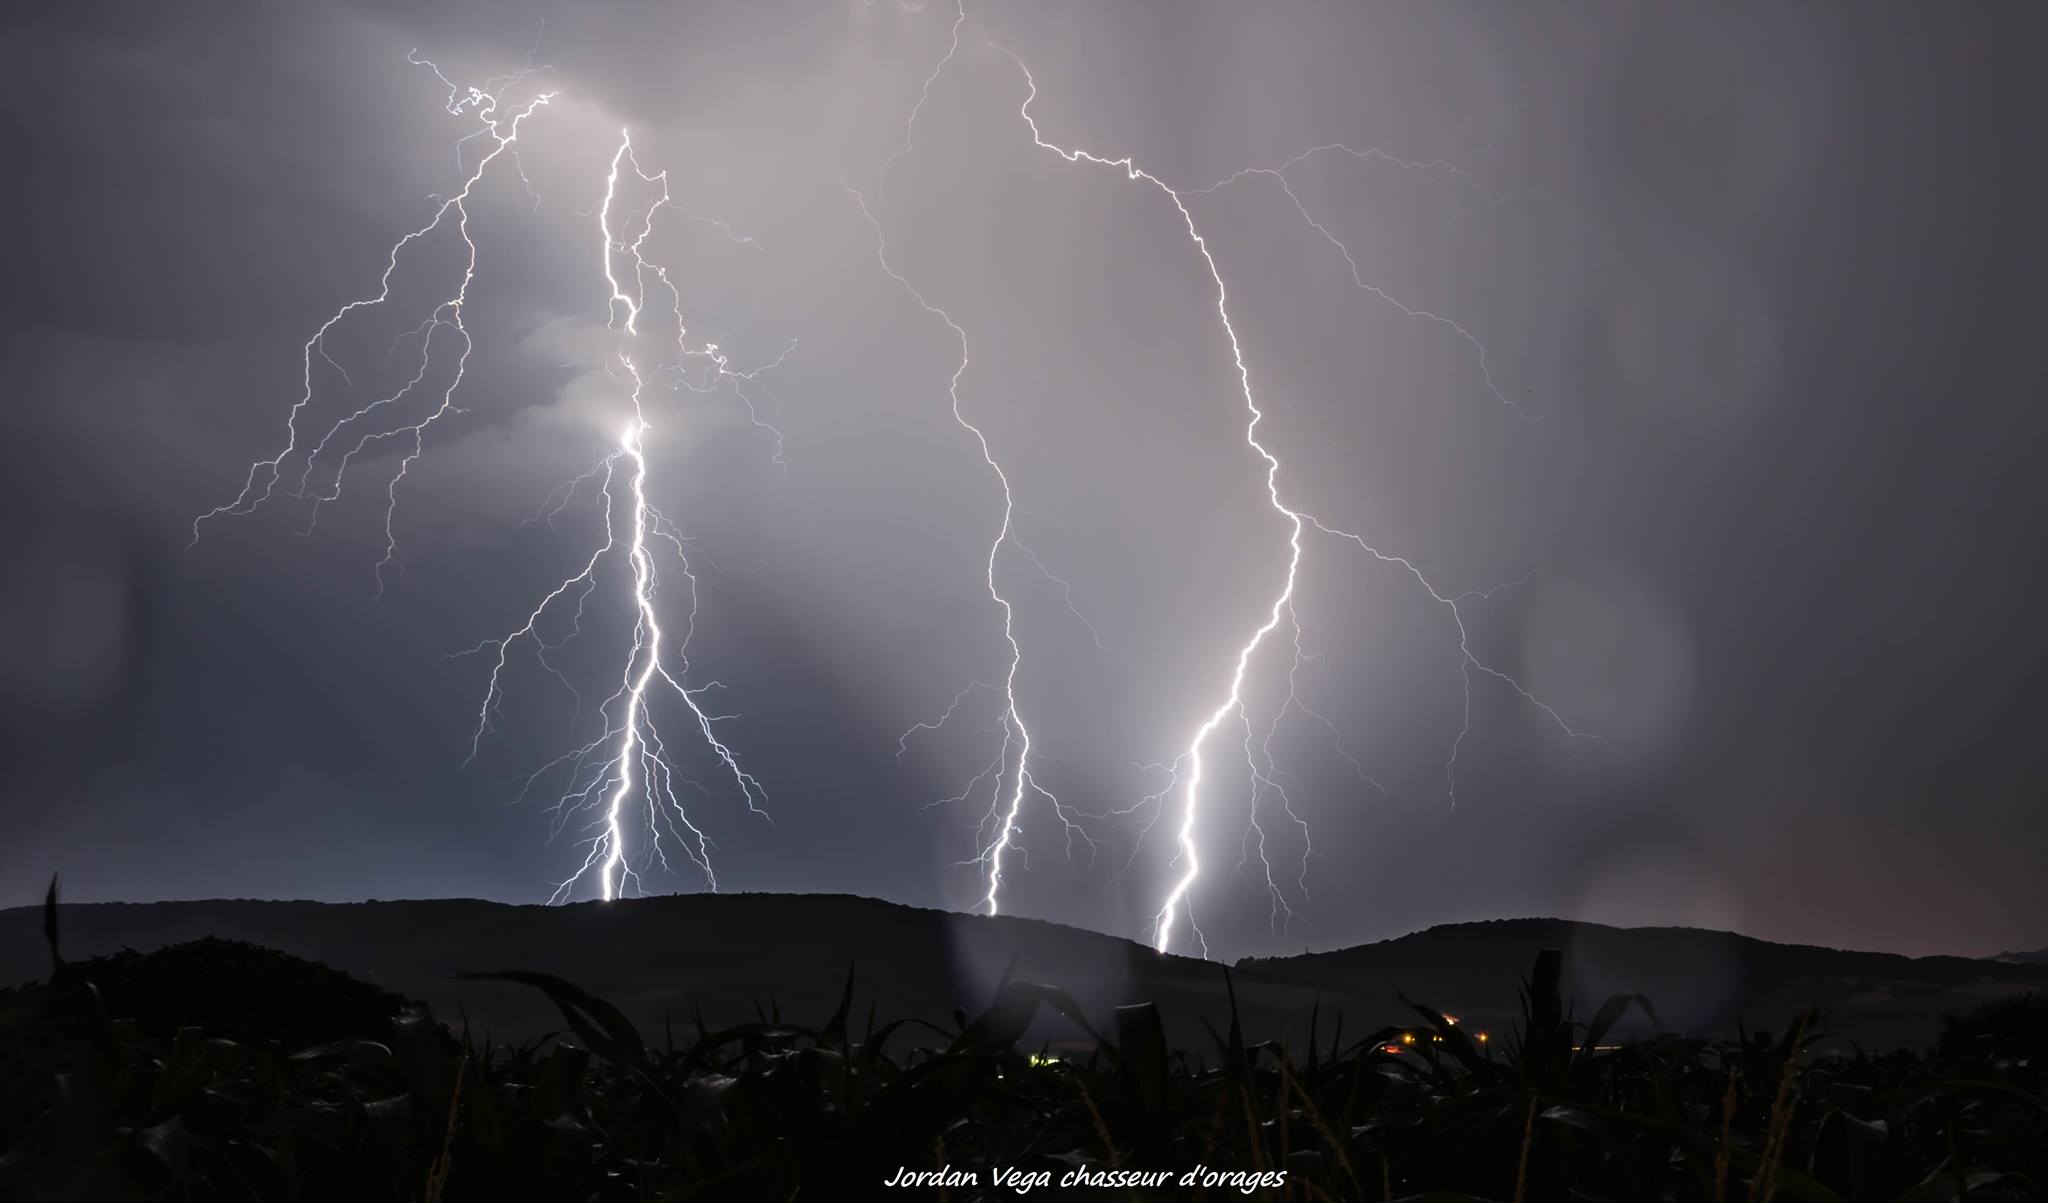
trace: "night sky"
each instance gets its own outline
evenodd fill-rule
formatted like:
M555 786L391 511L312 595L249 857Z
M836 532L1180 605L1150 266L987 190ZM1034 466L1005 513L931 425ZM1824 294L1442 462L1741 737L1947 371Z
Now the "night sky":
M961 346L878 262L866 199L891 265L967 333L961 411L985 433L1017 502L995 578L1013 608L1034 781L1081 815L1094 848L1029 794L1005 870L1003 908L1145 938L1173 865L1183 795L1151 801L1265 616L1287 569L1212 280L1171 197L1036 146L1021 114L1028 63L1040 94L1030 110L1047 142L1135 163L1180 192L1228 287L1228 306L1286 502L1418 567L1445 596L1515 585L1459 602L1474 656L1513 676L1583 740L1499 679L1471 672L1470 729L1452 614L1402 570L1314 529L1304 537L1294 615L1261 645L1244 679L1249 726L1272 753L1254 806L1235 712L1208 743L1194 907L1214 956L1332 948L1442 922L1537 913L1907 952L2048 946L2047 480L2036 50L2048 28L2021 5L970 4L956 50L906 128L955 20L945 2L521 5L42 5L0 28L0 901L32 902L53 870L72 899L546 897L581 863L582 818L552 837L544 787L519 799L525 774L600 733L632 624L628 561L602 565L560 679L515 653L493 730L469 751L491 657L449 657L517 626L604 538L587 486L539 523L552 490L598 465L631 412L609 332L598 207L622 126L642 165L665 170L680 211L664 211L646 249L666 264L691 338L760 373L752 421L737 392L648 392L649 495L690 542L701 602L687 669L773 821L753 816L698 741L675 740L724 890L844 891L967 909L1000 695L971 687L940 731L923 731L971 681L1002 681L1009 649L982 577L1003 501L973 438L948 411ZM464 319L475 344L451 412L400 485L393 527L403 572L385 570L384 499L403 444L371 444L304 536L310 506L284 495L190 532L283 445L307 339L343 303L375 294L391 246L457 187L484 143L411 50L477 85L535 62L506 98L556 91L468 207L479 256ZM337 327L302 421L316 431L403 381L459 242L423 238L395 273L393 300ZM673 850L649 891L701 890L705 879ZM1249 815L1294 919L1277 931ZM686 604L671 568L660 601L672 627Z

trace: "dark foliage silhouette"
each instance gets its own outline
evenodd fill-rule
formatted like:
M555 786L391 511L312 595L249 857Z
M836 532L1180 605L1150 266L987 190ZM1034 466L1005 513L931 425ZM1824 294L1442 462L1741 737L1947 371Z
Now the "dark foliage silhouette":
M1413 1004L1416 1023L1353 1034L1316 1006L1296 1041L1250 1039L1235 1006L1202 1052L1170 1049L1157 1007L1120 1007L1105 1030L1055 986L1005 979L981 1014L943 1026L912 1019L854 1021L857 975L849 971L835 1011L815 1027L787 1021L772 1004L755 1022L713 1031L700 1018L652 1043L617 1009L560 977L511 969L485 975L541 991L561 1013L562 1033L514 1048L466 1028L458 1039L402 999L288 955L220 940L55 967L50 979L0 994L0 1196L25 1199L556 1200L877 1199L896 1167L978 1169L981 1184L901 1195L960 1201L1017 1197L989 1180L995 1165L1051 1173L1209 1168L1286 1176L1258 1197L1316 1200L1508 1201L1657 1200L1919 1203L2040 1199L2048 1182L2048 1120L2036 1000L2001 1000L1955 1020L1937 1048L1875 1056L1816 1053L1819 1015L1796 1015L1785 1031L1717 1041L1668 1037L1604 1044L1621 1016L1650 1000L1618 995L1579 1022L1562 992L1562 957L1545 952L1524 980L1519 1030L1488 1045L1430 1006ZM1050 1008L1087 1033L1090 1052L1062 1059L1018 1044L1033 1016ZM1088 1192L1103 1199L1245 1198L1240 1188L1169 1186Z

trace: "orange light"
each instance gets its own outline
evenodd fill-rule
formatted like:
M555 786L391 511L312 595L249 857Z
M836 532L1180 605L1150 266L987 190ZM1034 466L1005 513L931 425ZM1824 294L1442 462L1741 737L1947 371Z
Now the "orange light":
M1458 1017L1446 1015L1444 1017L1447 1023L1451 1025L1455 1025L1459 1022Z
M1416 1042L1414 1033L1404 1033L1402 1037L1402 1043L1411 1045Z
M1485 1043L1488 1039L1488 1035L1484 1031L1477 1034L1477 1038L1481 1043Z

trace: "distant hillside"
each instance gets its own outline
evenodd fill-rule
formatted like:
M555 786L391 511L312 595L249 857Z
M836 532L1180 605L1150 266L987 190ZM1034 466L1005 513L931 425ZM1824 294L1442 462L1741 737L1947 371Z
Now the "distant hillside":
M2000 953L1994 959L2002 962L2024 964L2048 964L2048 948L2031 951L2011 952Z
M1208 1047L1201 1021L1228 1022L1222 968L1190 957L1162 956L1128 940L1029 919L959 915L845 895L682 895L548 908L459 899L353 903L238 901L63 905L63 951L73 958L215 936L283 949L433 1005L439 1015L507 1036L531 1036L559 1025L539 994L505 984L456 981L456 972L516 967L556 973L612 1000L657 1038L665 1021L686 1026L698 1005L712 1024L748 1019L773 1002L794 1022L818 1022L832 1011L849 965L856 967L856 1011L945 1020L955 1008L975 1010L1013 959L1017 976L1065 987L1100 1024L1118 1004L1155 1000L1175 1027L1169 1037L1184 1047ZM1336 952L1242 962L1232 973L1247 1028L1257 1037L1304 1036L1312 1004L1321 999L1325 1030L1340 1009L1352 1034L1411 1017L1400 995L1431 1004L1482 1030L1508 1031L1520 977L1542 947L1562 948L1582 1016L1613 992L1645 993L1669 1027L1700 1033L1776 1026L1809 1001L1832 1009L1833 1030L1877 1047L1930 1038L1943 1012L1965 1010L1989 996L2048 987L2048 966L1950 957L1913 958L1766 943L1731 934L1683 929L1629 929L1536 919L1457 924ZM0 910L0 984L39 977L49 969L36 907ZM1061 1020L1039 1033L1055 1041L1079 1036Z
M873 1002L879 1014L947 1020L955 1007L973 1010L984 1004L1013 958L1017 976L1062 985L1106 1023L1111 1008L1139 997L1175 1003L1189 1029L1174 1034L1187 1043L1202 1039L1199 1014L1225 1014L1221 968L1192 958L1164 957L1123 939L1023 918L965 916L848 895L675 895L545 908L464 899L345 903L237 900L135 904L66 904L60 908L63 951L77 957L217 935L283 949L431 1004L441 1018L512 1036L531 1036L561 1026L557 1014L538 992L516 986L455 980L458 971L524 968L558 974L615 1003L658 1038L665 1022L686 1028L698 1006L713 1026L754 1019L756 1004L796 1022L821 1022L835 1007L850 966L856 970L859 1015ZM37 908L0 910L0 983L47 973ZM1049 1026L1040 1035L1057 1040L1080 1035L1065 1025Z
M1503 992L1497 966L1526 966L1540 947L1565 949L1568 990L1578 999L1582 1017L1614 992L1646 995L1666 1029L1700 1034L1777 1027L1802 1005L1818 1005L1832 1014L1831 1030L1875 1046L1919 1040L1932 1032L1943 1012L1964 1011L1993 996L2048 988L2048 967L1952 956L1912 957L1766 942L1730 933L1686 928L1619 928L1554 919L1515 919L1441 926L1396 939L1332 952L1244 962L1244 971L1301 990L1350 993L1369 991L1371 983L1427 983L1405 992L1483 1024L1503 1027L1516 1008L1513 985Z

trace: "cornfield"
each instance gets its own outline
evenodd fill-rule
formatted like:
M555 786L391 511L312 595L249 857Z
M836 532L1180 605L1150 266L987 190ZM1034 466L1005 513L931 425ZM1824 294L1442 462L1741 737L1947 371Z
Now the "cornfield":
M1562 998L1562 957L1544 952L1525 975L1515 1035L1482 1045L1430 1006L1414 1005L1411 1023L1356 1032L1316 1007L1294 1040L1250 1040L1232 1010L1204 1050L1170 1049L1154 1005L1122 1006L1100 1026L1057 987L1006 979L978 1017L856 1019L857 969L834 1012L813 1026L784 1020L772 1007L744 1025L714 1030L698 1019L652 1043L617 1009L560 978L513 970L484 975L545 992L563 1017L559 1034L515 1046L439 1025L420 1007L282 953L215 940L70 964L58 955L54 890L46 910L52 975L0 995L0 1198L28 1200L664 1201L1051 1198L1316 1200L1913 1203L2048 1199L2048 1004L2020 995L1952 1020L1936 1046L1883 1053L1819 1054L1820 1015L1793 1015L1782 1032L1602 1043L1640 996L1613 997L1581 1022ZM1073 1055L1019 1045L1035 1016L1049 1008L1088 1034Z

